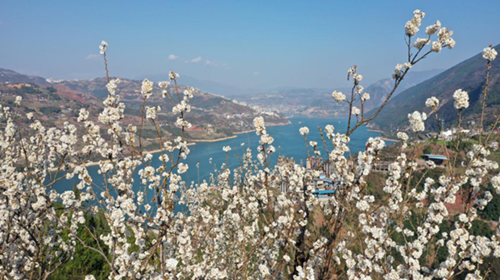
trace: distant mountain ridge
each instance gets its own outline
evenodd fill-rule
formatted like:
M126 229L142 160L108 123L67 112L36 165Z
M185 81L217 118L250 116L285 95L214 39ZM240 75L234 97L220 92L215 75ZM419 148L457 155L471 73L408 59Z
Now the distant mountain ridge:
M181 80L183 85L188 85L194 87L199 88L207 92L214 93L226 96L231 96L235 95L235 96L244 94L247 91L237 87L236 87L213 81L209 80L203 80L192 77L186 75L182 75ZM152 81L159 82L159 81L168 80L168 73L166 74L142 75L135 78L137 80L142 80L146 78Z
M284 87L276 89L245 96L232 96L236 99L241 100L249 104L254 104L266 108L274 108L286 114L293 115L297 114L315 117L316 116L324 117L331 116L345 116L348 112L348 107L345 103L339 104L333 100L331 96L333 89L315 88L305 88ZM383 101L392 88L394 82L392 78L386 78L378 81L365 88L364 92L370 93L371 98L365 104L365 110L367 111L379 106ZM430 70L411 73L405 78L396 92L395 95L413 86L442 72L442 70ZM350 97L351 88L336 88L335 90L340 91Z
M12 70L1 68L0 69L0 83L31 83L36 84L42 86L47 86L51 84L44 78L37 76L33 76L21 74Z
M458 64L430 79L424 81L402 92L397 96L392 98L387 105L374 121L375 125L381 128L394 129L407 126L407 115L415 111L422 111L427 112L431 109L425 107L425 102L427 98L434 96L440 100L439 116L444 119L445 123L449 124L457 120L457 111L454 107L453 93L458 89L463 89L469 93L470 103L469 108L463 111L463 116L467 119L471 119L476 117L480 113L482 96L482 92L485 80L486 62L480 53ZM488 121L493 115L494 109L500 105L500 59L496 59L492 63L490 82L490 88L487 101L487 112L486 116ZM432 121L426 121L430 128L434 125ZM497 51L500 50L500 44L494 47Z

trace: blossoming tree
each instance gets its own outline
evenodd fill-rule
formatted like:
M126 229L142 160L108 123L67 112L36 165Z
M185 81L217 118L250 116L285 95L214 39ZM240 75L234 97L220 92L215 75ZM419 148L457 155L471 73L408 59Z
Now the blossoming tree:
M348 127L346 133L337 133L331 124L320 130L324 140L333 143L333 150L324 149L326 156L320 164L333 166L330 176L336 193L320 201L313 193L319 170L309 170L298 164L271 165L268 157L275 152L273 136L267 133L264 119L260 116L253 121L260 140L257 152L248 148L239 167L231 171L225 164L210 180L198 184L184 181L182 176L190 167L184 162L190 152L183 132L191 125L185 117L189 112L193 89L180 92L177 82L178 74L171 72L169 80L158 84L167 103L172 104L181 136L169 140L161 132L158 121L159 106L146 106L146 102L153 93L153 83L145 79L141 89L143 100L141 124L124 126L123 121L125 105L119 101L119 79L109 79L107 59L108 44L103 41L100 47L106 66L108 96L97 122L90 120L88 111L81 108L78 119L79 125L66 124L62 127L46 128L31 113L26 116L30 121L28 129L15 124L20 117L15 108L1 107L0 116L5 125L0 134L0 277L8 279L47 279L73 256L77 243L101 256L110 268L109 279L452 279L463 274L468 279L483 279L491 270L483 265L486 258L500 256L499 232L491 236L474 236L469 230L479 210L484 208L493 195L482 187L490 184L500 194L500 174L495 175L499 164L489 159L494 135L485 131L460 165L451 159L437 181L427 174L436 166L430 161L422 171L414 155L403 151L414 144L407 133L399 132L399 153L389 165L379 198L370 193L367 181L385 144L380 138L369 138L366 150L348 158L350 137L355 130L375 119L412 67L432 54L455 47L451 32L438 21L425 29L426 38L416 38L425 14L418 9L404 27L408 53L404 63L397 65L393 74L394 86L380 107L369 117L364 110L364 102L370 98L361 85L362 77L356 66L349 69L347 77L353 81L352 91L347 95L337 91L332 92L334 100L349 105ZM410 134L425 131L426 117L438 114L440 101L434 97L425 102L430 112L414 112L408 116ZM157 127L160 152L154 155L144 151L141 136L145 121ZM445 204L455 202L458 195L463 195L463 209L449 230L442 229L443 222L453 220ZM104 233L98 234L84 223L88 215L101 215L108 224ZM52 188L56 182L74 177L80 179L74 191L57 192ZM490 47L483 51L487 69L483 108L486 103L490 65L498 53ZM86 165L95 156L101 158L98 171L104 183L98 184L89 174ZM468 93L458 88L453 97L459 114L468 107ZM317 142L307 140L310 128L304 127L298 132L319 157L322 151ZM95 242L90 244L78 236L79 229L88 233ZM446 255L434 266L428 259L434 259L441 247ZM174 211L175 205L184 205L188 211ZM160 160L160 166L152 166L153 156ZM139 173L140 181L134 181L134 172ZM231 147L223 147L227 157Z

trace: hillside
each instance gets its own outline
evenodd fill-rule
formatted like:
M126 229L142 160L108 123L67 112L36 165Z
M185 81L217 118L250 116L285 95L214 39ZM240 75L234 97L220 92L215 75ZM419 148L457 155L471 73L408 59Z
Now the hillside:
M107 95L105 78L77 81L61 81L45 86L48 82L40 76L33 80L28 76L8 70L3 71L9 74L9 80L0 84L0 104L13 104L15 96L19 95L23 97L22 109L25 113L32 112L40 115L47 124L58 125L65 121L75 122L80 108L91 108L91 116L97 117L102 108L102 101ZM186 136L189 141L211 140L229 137L239 132L253 129L253 119L259 115L263 115L269 125L280 125L287 124L288 120L278 114L260 111L245 105L223 97L196 90L190 103L193 110L185 117L193 126L187 130ZM124 123L139 123L143 98L140 92L142 82L137 80L121 79L117 91L122 101L126 106ZM171 138L180 135L180 129L175 126L176 116L171 112L172 106L168 100L161 97L160 88L155 84L154 93L147 101L146 106L159 106L163 109L158 115L161 128L164 134ZM152 123L146 122L144 137L151 140L156 136L156 131ZM172 96L176 96L174 86L169 86L168 91ZM180 86L180 92L188 88L185 86ZM26 80L35 82L29 83Z
M365 103L365 107L369 110L377 107L381 105L387 96L387 95L392 89L394 85L394 80L391 78L386 78L378 81L365 88L365 92L370 93L371 98ZM397 96L398 95L405 90L410 88L424 81L437 75L444 70L429 70L427 71L417 71L408 73L404 80L403 80L398 88L395 92L393 96Z
M258 108L253 108L226 98L199 90L195 90L193 99L189 102L192 108L191 112L185 118L194 125L187 131L187 137L193 140L209 140L219 138L224 138L230 136L234 133L253 129L253 119L259 115L264 115L266 122L270 125L280 125L288 123L288 120L278 114L265 112L261 112ZM142 81L126 79L122 79L118 86L121 99L127 106L127 113L138 116L143 102L143 97L140 91ZM159 114L162 125L167 130L176 135L179 133L178 128L174 126L177 116L171 113L172 105L168 100L162 97L160 88L155 83L154 90L154 94L150 97L146 103L147 106L159 106L163 109ZM105 89L106 81L105 77L96 79L81 81L64 81L60 84L81 92L87 92L101 99L108 94ZM171 96L176 96L175 86L169 86L168 91ZM180 93L189 87L180 85L179 87Z
M484 83L486 67L486 63L481 54L477 54L436 76L404 91L397 96L391 99L385 108L374 121L375 126L382 127L386 129L392 129L407 126L407 115L415 110L428 112L429 108L425 108L425 103L426 99L432 96L436 96L440 101L439 116L445 120L445 126L448 126L457 120L457 111L454 107L453 92L458 89L463 89L469 93L470 100L470 107L463 112L465 120L474 118L480 113L482 96L482 91ZM487 121L491 121L494 112L500 103L500 59L492 62L490 89L488 96L487 106ZM428 127L432 128L433 122L428 122ZM500 45L496 45L495 49L500 49Z
M102 101L91 95L69 89L63 85L49 86L43 86L27 83L18 83L10 82L8 83L0 83L0 105L7 106L19 113L22 117L16 120L22 125L27 125L31 122L25 117L27 113L33 113L36 119L40 120L44 126L55 126L60 127L66 122L76 124L80 108L87 108L94 121L99 113L103 108ZM17 109L14 103L16 96L21 96L22 100L21 104Z

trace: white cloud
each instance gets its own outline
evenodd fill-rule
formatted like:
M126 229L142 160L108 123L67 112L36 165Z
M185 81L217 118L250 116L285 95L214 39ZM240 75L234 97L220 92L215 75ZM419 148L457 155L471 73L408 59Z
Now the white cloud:
M95 60L99 59L100 55L96 54L90 54L84 59L87 60Z
M179 58L179 57L173 54L170 54L168 57L169 60L175 60Z
M202 57L200 56L196 58L190 60L189 62L193 63L197 63L201 61L202 59Z
M255 71L253 74L256 76L260 75L260 72L259 71Z
M205 65L216 66L218 66L218 63L207 59L205 61Z
M202 63L206 66L218 67L222 67L228 69L228 67L226 63L222 63L212 60L208 59L204 59L200 56L197 57L189 60L183 60L184 63ZM176 57L176 59L178 58L180 57Z

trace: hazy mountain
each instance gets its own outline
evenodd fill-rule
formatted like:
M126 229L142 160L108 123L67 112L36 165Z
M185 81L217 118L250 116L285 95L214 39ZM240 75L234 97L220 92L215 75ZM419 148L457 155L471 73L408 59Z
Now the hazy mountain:
M348 108L345 103L339 104L333 100L331 94L334 89L315 88L279 87L275 89L244 96L234 96L234 98L248 103L257 105L265 108L278 110L281 112L292 115L296 114L312 116L339 116L346 115ZM365 88L364 92L369 92L372 98L365 103L365 110L370 110L380 105L392 88L394 83L392 78L389 78L380 80ZM397 94L417 84L442 72L442 70L431 70L411 73L403 80L395 94ZM335 90L340 91L349 96L352 88L336 88Z
M213 110L220 114L232 114L237 112L244 113L254 113L254 110L247 106L235 103L231 100L221 96L212 94L201 90L195 90L194 97L190 102L191 106L200 109ZM142 81L138 80L126 79L120 78L117 91L120 96L120 100L124 102L131 108L140 109L143 101L143 96L140 92ZM102 98L106 97L108 93L106 87L106 78L97 78L90 80L68 81L63 81L60 83L72 89L82 92L89 93L97 97ZM167 99L161 96L161 91L157 84L154 84L153 89L154 94L147 100L147 104L156 105L160 105L164 110L168 111L172 108L172 104ZM177 96L174 86L168 86L168 93L176 100ZM179 90L182 96L182 92L189 87L179 84Z
M308 88L302 87L282 86L284 87L279 87L271 88L267 90L264 91L267 92L327 92L331 90L328 88L312 88L314 87ZM258 91L261 92L262 92L262 90Z
M241 104L227 98L209 93L202 90L196 90L193 94L194 97L189 102L192 108L191 112L187 113L186 119L193 124L193 128L187 132L188 138L195 139L212 139L230 136L235 132L249 130L253 129L253 118L261 114L259 111L245 104ZM132 114L138 115L141 109L143 100L143 96L140 92L142 81L138 80L124 79L120 79L121 81L118 85L118 92L120 96L120 100L126 104L128 111ZM174 124L176 120L177 116L171 113L172 105L167 98L163 98L159 87L156 83L153 89L154 93L146 102L146 106L161 106L162 110L160 115L167 130L175 134L178 129ZM98 79L78 81L63 81L62 84L72 89L92 94L101 98L107 95L105 78L98 78ZM265 116L267 124L283 124L288 123L288 120L277 114L269 114ZM177 93L174 86L168 86L168 92L173 99L177 101ZM181 97L183 92L188 86L180 85L179 90Z
M287 89L268 91L241 96L233 96L238 100L267 109L271 111L275 110L288 115L304 115L314 117L318 116L322 117L340 115L343 111L341 105L338 104L332 99L330 90L307 88L289 88Z
M430 108L425 108L425 103L426 99L432 96L436 96L440 101L439 117L443 118L447 124L456 121L457 117L457 111L454 107L453 92L458 89L463 89L469 93L470 101L470 107L462 112L465 118L477 117L480 110L480 103L482 99L482 92L485 79L486 63L481 54L477 54L438 75L402 92L397 96L391 99L384 109L375 120L374 123L380 127L389 128L393 128L407 125L407 115L415 110L428 112ZM498 59L492 62L490 85L487 102L488 106L486 115L489 119L493 118L494 110L500 103L500 60ZM495 49L500 50L500 45L496 45ZM432 121L428 121L430 127L433 123Z
M237 87L232 86L209 80L201 80L190 76L182 75L178 80L179 83L183 85L188 85L199 89L207 92L214 93L226 96L232 96L241 95L247 92L246 91ZM146 78L152 81L158 82L168 80L169 75L168 74L161 74L147 75L141 76L134 78L137 80L142 80Z

